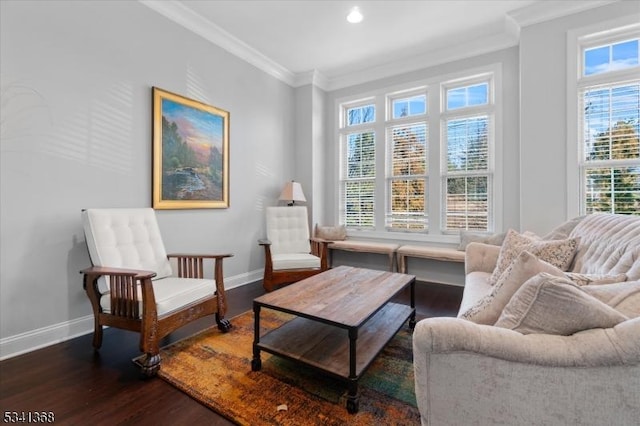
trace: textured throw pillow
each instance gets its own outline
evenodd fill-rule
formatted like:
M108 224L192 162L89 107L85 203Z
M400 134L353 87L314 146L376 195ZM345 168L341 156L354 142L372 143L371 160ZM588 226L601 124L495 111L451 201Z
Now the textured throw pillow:
M629 318L633 318L640 317L640 281L630 281L601 285L592 285L581 287L583 291L601 301Z
M478 232L464 230L460 232L460 243L457 250L465 251L468 244L472 242L477 242L486 244L499 246L503 243L506 233L502 233L490 234Z
M506 269L511 263L521 252L526 250L540 259L566 271L574 257L578 242L578 238L572 238L564 240L542 241L533 236L522 234L510 229L507 234L500 250L495 269L489 279L489 284L494 285Z
M609 284L622 282L627 280L626 274L609 275L603 274L586 274L571 272L565 272L565 276L571 280L574 283L581 286L592 285Z
M493 287L490 293L479 300L467 310L458 317L480 324L493 325L499 318L504 308L519 288L524 283L532 277L542 272L546 272L555 276L563 276L563 271L548 263L540 260L526 250L517 257L501 276Z
M595 328L609 328L628 319L626 316L592 296L586 293L579 287L566 278L541 273L528 280L514 295L505 308L495 326L514 330L524 334L541 334L570 335L583 330Z
M346 231L346 227L342 225L340 226L322 226L316 225L315 237L323 239L329 241L340 241L345 240L347 234Z

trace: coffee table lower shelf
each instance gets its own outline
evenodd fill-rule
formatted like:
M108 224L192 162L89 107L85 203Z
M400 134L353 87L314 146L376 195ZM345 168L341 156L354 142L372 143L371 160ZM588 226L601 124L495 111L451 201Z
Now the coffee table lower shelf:
M357 381L374 359L406 322L415 315L415 309L404 304L388 303L359 328L327 323L301 317L296 317L278 328L256 337L254 344L254 358L252 362L252 368L255 372L261 368L259 352L261 350L305 364L349 382L349 397L347 401L347 407L350 412L358 412Z

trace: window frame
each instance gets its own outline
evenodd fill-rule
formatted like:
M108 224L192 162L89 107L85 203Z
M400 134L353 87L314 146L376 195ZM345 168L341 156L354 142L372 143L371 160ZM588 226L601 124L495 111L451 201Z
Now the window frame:
M495 147L496 133L496 101L495 97L496 89L495 73L485 73L479 75L445 82L441 84L441 123L440 127L441 137L441 152L440 171L441 193L441 231L446 234L458 234L460 230L447 229L447 178L452 177L472 177L487 176L487 232L495 232L495 209L494 200L496 191L494 182L496 169L495 164L496 151ZM487 170L457 171L452 172L448 170L448 137L447 123L451 120L469 119L481 116L487 116ZM487 103L483 105L473 105L452 109L448 108L447 92L453 89L477 85L487 83Z
M366 97L344 105L340 110L339 119L340 133L338 138L339 142L339 149L338 192L338 209L339 217L344 217L345 188L349 182L360 182L373 180L374 186L373 202L374 206L373 229L375 229L376 218L375 217L376 195L375 187L378 173L377 163L379 155L376 147L379 135L376 130L375 123L379 113L378 108L375 102L375 97ZM368 178L362 177L350 178L345 175L345 170L346 162L345 157L349 136L355 134L362 134L369 132L373 133L374 148L374 173L372 177ZM374 106L374 121L350 125L347 124L349 110L355 108L367 106L373 104ZM367 230L371 228L365 226L351 227L351 229Z
M585 160L584 144L582 138L583 131L582 94L585 89L600 86L609 87L640 80L638 76L640 65L633 67L601 73L583 75L584 65L583 51L595 47L615 44L640 37L640 25L634 17L625 17L570 31L567 35L567 170L567 213L569 218L587 214L586 201L586 187L585 182L587 169L604 166L615 168L631 165L640 165L640 160Z
M487 80L487 76L492 75L489 97L493 102L493 141L488 142L489 157L494 174L492 182L494 195L489 205L489 215L494 216L487 233L502 229L503 191L502 170L498 165L502 164L502 64L495 63L437 76L432 78L376 89L362 93L336 98L334 104L336 121L335 138L338 147L335 151L335 160L339 167L336 171L335 198L336 205L334 222L343 224L343 181L342 177L343 143L344 134L355 131L357 126L345 126L345 109L374 102L376 109L376 121L358 126L368 127L374 130L376 137L376 173L375 182L374 229L361 229L347 228L347 234L352 237L453 244L459 242L459 231L443 231L441 210L442 200L441 167L442 157L441 124L444 116L442 112L443 102L442 85L453 85L463 81L469 85ZM423 120L427 125L427 170L425 192L429 197L426 207L429 230L418 232L400 230L387 230L385 217L389 211L390 197L388 187L390 179L388 165L387 128ZM400 99L410 98L422 91L426 92L426 112L422 114L393 119L392 101ZM467 113L471 111L485 110L485 106L460 108Z
M429 87L425 85L422 85L406 90L393 91L384 95L385 106L384 139L384 143L385 147L384 152L385 169L384 178L384 231L391 233L421 233L418 231L412 231L408 229L394 228L388 225L388 217L392 216L392 202L391 197L392 183L397 180L411 179L418 180L424 180L424 204L428 207L429 160L430 153L429 146ZM425 151L425 174L414 174L401 177L393 175L393 148L390 142L390 137L394 129L405 127L416 125L425 125L425 138L426 142ZM425 112L420 114L410 115L403 117L393 118L393 102L397 100L409 99L418 96L425 96ZM429 233L429 215L427 209L423 216L426 228L424 232Z

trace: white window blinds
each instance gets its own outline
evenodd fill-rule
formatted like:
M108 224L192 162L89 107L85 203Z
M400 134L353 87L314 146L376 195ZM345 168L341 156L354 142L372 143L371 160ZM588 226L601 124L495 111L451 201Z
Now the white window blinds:
M492 84L490 80L470 84L460 83L444 87L444 91L447 102L447 117L443 123L445 164L442 164L443 174L443 231L463 230L487 231L492 229L492 200L493 174L490 157L493 140L493 115L491 94Z
M600 36L585 36L580 45L581 50L580 77L578 83L579 168L581 187L581 214L600 212L627 214L640 214L640 85L639 46L638 29L622 33L612 38L611 32Z
M394 230L400 230L423 231L428 229L428 224L426 211L427 164L428 139L427 124L422 122L412 124L396 126L387 128L388 159L390 163L388 182L388 192L390 196L390 205L387 210L385 227Z

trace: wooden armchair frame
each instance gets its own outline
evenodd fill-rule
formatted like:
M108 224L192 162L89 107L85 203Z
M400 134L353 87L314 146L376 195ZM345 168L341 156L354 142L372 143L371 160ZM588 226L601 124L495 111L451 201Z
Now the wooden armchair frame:
M265 253L265 266L264 271L263 286L267 292L273 291L276 287L302 280L324 271L328 269L327 253L328 255L327 242L320 239L310 238L311 248L311 254L320 257L321 264L319 268L290 269L276 270L273 269L271 250L271 242L267 239L261 239L258 241L259 245L264 247Z
M156 273L149 271L94 266L81 271L84 275L83 284L91 303L94 314L94 325L93 346L97 350L102 346L103 326L110 326L140 333L140 350L146 355L140 364L144 376L154 376L160 368L159 342L164 337L175 330L199 318L213 314L219 329L226 333L231 327L231 323L224 318L227 308L223 278L223 259L233 255L229 254L214 255L170 254L167 258L178 260L178 278L204 278L204 259L213 259L216 291L213 296L202 299L160 316L158 316L152 280ZM98 288L98 279L103 276L107 276L110 290L111 304L110 312L104 312L100 304L101 293ZM138 286L141 288L142 312L139 311Z

